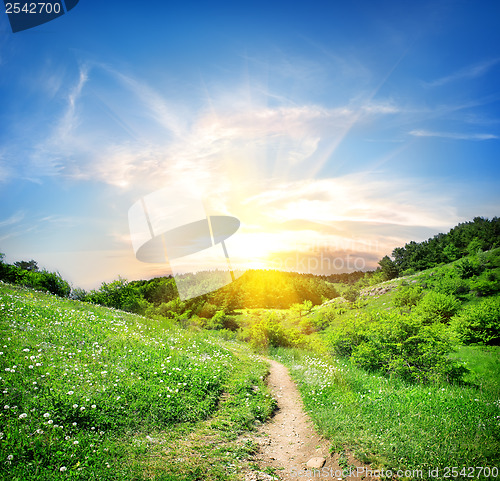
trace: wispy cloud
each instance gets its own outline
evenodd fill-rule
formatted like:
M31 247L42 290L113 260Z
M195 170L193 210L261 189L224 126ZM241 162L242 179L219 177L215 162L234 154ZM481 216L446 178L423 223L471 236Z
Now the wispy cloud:
M67 98L67 109L63 116L59 126L58 133L61 136L65 136L75 128L77 124L76 109L76 105L82 93L84 87L88 80L88 67L85 65L80 66L78 80L75 86L71 90Z
M23 220L26 214L22 211L18 211L6 219L0 221L0 228L8 227L17 224Z
M500 57L495 59L487 60L482 62L467 66L447 76L442 77L430 82L423 83L425 85L431 87L438 87L457 81L465 79L472 79L480 77L486 74L496 65L500 62Z
M458 140L466 140L479 141L499 139L500 138L498 135L482 133L475 133L469 134L463 133L447 132L443 132L423 130L413 130L409 132L410 135L418 137L435 137L451 139Z
M247 191L248 197L230 206L232 213L242 220L242 226L238 234L238 241L230 253L242 266L250 259L279 259L288 258L292 265L304 256L314 256L320 253L340 259L350 252L367 260L372 258L376 260L391 252L394 246L402 245L412 239L423 240L462 221L454 207L455 200L452 196L439 193L439 186L415 180L381 177L359 173L335 178L300 180L285 182L269 179Z
M237 162L241 176L251 172L255 181L270 175L287 179L315 175L355 123L398 113L400 109L391 101L359 101L332 108L312 104L294 105L288 102L270 107L265 99L245 101L240 89L234 89L232 101L228 89L220 97L213 97L193 111L177 110L168 98L141 81L105 65L94 64L90 67L83 65L67 99L67 105L52 135L32 155L32 164L41 175L60 175L82 180L99 180L111 185L122 187L141 184L153 186L166 183L187 175L191 183L200 181L202 188L221 181ZM94 86L93 77L107 76L107 81ZM103 121L103 105L107 114L107 122ZM92 102L97 103L100 108L92 108Z
M371 102L361 108L368 114L396 114L401 112L401 110L395 103L391 101L392 102L382 102L378 103L374 102Z
M33 230L33 226L29 226L27 227L22 223L25 218L25 211L17 211L9 217L1 221L0 222L0 242L3 242L8 239L14 237L21 235L28 231Z
M360 173L341 177L316 180L308 180L277 184L269 187L264 191L246 200L247 204L254 204L270 218L272 223L301 219L325 225L343 221L391 224L411 226L431 226L440 227L452 224L457 219L450 217L452 199L442 195L438 201L436 194L430 195L429 188L425 188L417 181L395 179L378 179ZM386 192L392 192L389 197ZM438 210L435 205L441 206Z

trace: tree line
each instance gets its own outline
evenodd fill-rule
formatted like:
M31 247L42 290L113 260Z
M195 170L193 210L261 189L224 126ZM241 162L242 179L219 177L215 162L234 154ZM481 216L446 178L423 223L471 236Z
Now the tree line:
M402 275L420 271L457 260L469 255L473 255L480 251L486 251L500 246L500 219L494 216L491 220L481 217L476 217L471 221L459 224L447 233L440 233L429 239L419 243L412 241L408 243L403 247L396 247L392 252L391 257L386 256L379 262L380 268L386 279L391 279Z
M333 274L327 276L270 270L250 270L230 284L207 294L184 301L179 299L175 281L171 275L147 280L126 281L123 277L109 283L103 282L100 287L89 292L79 288L74 288L58 273L39 268L36 261L18 261L11 265L4 262L4 254L0 254L0 280L50 292L57 295L151 316L179 317L194 314L210 319L219 310L230 313L237 309L251 308L286 309L306 301L316 305L338 296L334 282L354 286L349 290L342 292L343 296L349 298L356 286L367 282L371 284L457 260L468 255L500 246L500 219L495 217L490 220L477 216L472 221L459 224L445 234L441 233L423 242L410 242L393 250L391 257L386 256L379 261L380 268L376 271ZM188 281L210 284L218 273L207 271L194 274L184 274Z

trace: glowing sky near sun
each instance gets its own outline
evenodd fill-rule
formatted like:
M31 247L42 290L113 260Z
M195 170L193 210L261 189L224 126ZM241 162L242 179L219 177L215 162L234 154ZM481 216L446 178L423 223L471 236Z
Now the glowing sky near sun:
M478 215L491 217L499 214L500 134L500 5L495 0L478 3L441 1L415 2L185 2L176 5L158 0L146 3L82 0L72 13L29 31L11 34L5 14L0 16L0 249L10 262L33 258L49 269L58 270L76 286L91 288L120 275L131 280L169 273L165 265L140 263L134 257L126 215L131 205L155 190L166 188L190 190L201 196L218 212L236 216L242 223L230 253L236 265L244 267L277 267L326 273L362 267L373 268L381 257L409 240L422 240ZM186 262L186 270L197 269Z

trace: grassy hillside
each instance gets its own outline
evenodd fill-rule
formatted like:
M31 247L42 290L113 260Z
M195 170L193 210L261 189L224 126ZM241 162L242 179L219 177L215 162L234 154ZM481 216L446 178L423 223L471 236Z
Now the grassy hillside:
M263 382L267 366L239 344L226 342L207 333L195 334L124 312L87 304L0 283L0 385L1 389L0 432L0 473L2 479L16 480L91 479L152 479L179 480L201 479L214 480L233 479L238 467L254 448L251 444L239 445L237 435L268 417L274 405Z
M500 248L449 264L373 286L357 285L358 295L350 302L338 299L317 307L307 316L311 323L323 327L322 338L329 353L325 355L298 349L274 349L274 357L288 365L299 386L306 406L320 431L332 441L332 449L341 453L346 446L355 450L357 455L379 468L405 471L408 479L426 478L431 479L489 479L500 475L496 470L500 465L500 304L498 280L500 276ZM459 467L457 475L447 471L447 467Z
M404 276L379 283L394 271L394 262L387 258L378 272L347 277L347 283L305 275L258 270L209 295L183 302L177 298L171 277L127 283L123 278L89 294L81 292L83 300L145 312L149 318L0 283L0 476L5 480L86 479L233 480L256 446L251 442L239 443L238 434L267 419L274 406L263 381L267 367L253 352L267 352L288 366L301 391L305 405L319 430L330 440L342 463L348 459L343 450L353 449L358 458L398 474L395 479L489 479L499 477L500 459L500 247L483 253L478 231L484 221L462 225L451 237L435 237L445 255L457 259L447 264L437 264L441 258L429 258L433 268L416 272L414 264L430 243L406 245L404 251L410 260ZM42 289L59 277L47 272L29 271L28 279ZM463 249L456 252L442 240L451 239ZM0 263L9 274L22 272Z

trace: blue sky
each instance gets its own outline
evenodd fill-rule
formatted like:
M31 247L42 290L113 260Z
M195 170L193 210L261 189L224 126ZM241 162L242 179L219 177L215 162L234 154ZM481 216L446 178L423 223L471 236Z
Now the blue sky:
M243 264L272 267L304 257L337 259L336 268L349 268L347 259L357 259L356 267L374 267L377 259L410 240L422 240L476 216L492 217L499 214L500 92L500 5L497 1L265 2L129 2L82 0L71 12L42 26L12 34L5 14L0 15L0 249L10 262L33 258L49 270L58 270L76 286L90 288L120 275L131 280L165 274L168 266L137 262L132 249L128 221L128 209L143 196L162 188L189 190L208 200L218 212L235 215L243 222L231 254Z

